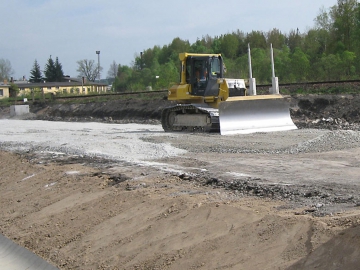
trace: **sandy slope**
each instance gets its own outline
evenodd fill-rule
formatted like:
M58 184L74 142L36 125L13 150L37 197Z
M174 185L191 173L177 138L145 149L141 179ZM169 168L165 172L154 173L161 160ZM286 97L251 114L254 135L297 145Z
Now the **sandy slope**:
M1 195L0 224L1 232L23 246L32 250L61 269L315 269L358 269L360 254L360 213L355 209L332 216L318 218L300 214L301 210L282 208L283 203L254 197L238 196L233 192L201 185L196 182L184 180L170 173L162 173L148 167L120 164L115 167L105 165L94 167L86 164L101 164L101 161L61 156L46 159L4 152L0 152L1 177L0 181Z
M283 183L306 181L306 188L317 192L319 188L327 189L333 200L358 196L359 142L354 132L331 132L319 131L315 137L311 131L295 134L300 143L295 145L284 136L265 140L263 135L246 138L234 138L220 139L212 135L199 136L186 135L180 139L175 135L162 136L156 128L149 135L143 136L136 130L132 131L132 136L139 136L137 141L132 140L130 132L120 133L111 126L107 133L90 131L97 139L89 143L89 130L80 129L84 139L66 138L43 127L39 131L35 128L24 137L29 141L20 140L21 130L10 130L5 140L1 140L2 148L9 150L0 152L0 232L62 269L357 269L360 264L360 208L353 205L354 199L348 200L352 205L340 203L339 211L332 212L322 217L314 217L307 204L302 208L289 207L287 199L279 201L251 196L245 192L205 184L194 177L178 173L185 168L190 172L203 168L213 173L206 180L223 175L224 170L236 166L238 178L244 178L245 173L252 174L251 185L269 179ZM324 116L323 126L329 125L328 117L342 120L346 129L352 116L357 122L358 96L351 99L337 98L338 107L331 106L335 101L327 102L323 100L298 102L302 126L317 126L311 121ZM129 112L126 118L135 114L125 103L123 111L115 101L112 107L103 106L108 112L87 105L84 111L76 110L79 119L96 111L98 117L112 117L112 121L123 115L124 110ZM48 110L55 120L73 116L69 108L60 107L55 109L47 108L41 110L43 118ZM103 140L111 138L117 147L107 148L105 155L119 158L116 160L105 160L99 153L105 150ZM179 156L169 156L176 149L188 150L190 154ZM322 180L323 187L307 185L317 179ZM294 155L276 153L287 150L296 150ZM49 147L47 141L56 141L56 146ZM154 160L144 160L151 152ZM328 186L327 179L333 184L336 180L338 185ZM345 190L341 184L342 180L347 185ZM149 108L143 104L139 104L139 108ZM350 107L349 100L356 101ZM266 151L258 156L258 151Z

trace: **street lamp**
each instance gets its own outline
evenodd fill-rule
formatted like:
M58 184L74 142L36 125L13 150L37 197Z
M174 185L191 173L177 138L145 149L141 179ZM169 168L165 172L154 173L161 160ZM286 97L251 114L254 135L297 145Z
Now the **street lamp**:
M100 51L96 51L96 53L98 56L98 77L100 83Z

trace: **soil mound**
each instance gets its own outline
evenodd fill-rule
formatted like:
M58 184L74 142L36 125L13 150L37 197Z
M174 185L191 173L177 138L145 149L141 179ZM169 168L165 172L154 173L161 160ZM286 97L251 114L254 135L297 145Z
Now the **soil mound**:
M30 108L32 114L31 118L35 118L39 120L64 121L101 121L119 123L133 122L142 123L159 123L162 109L176 103L164 99L159 98L152 100L129 99L127 100L114 100L103 102L81 103L33 103ZM307 95L305 96L297 96L285 97L289 101L291 116L295 124L300 128L316 128L335 129L360 130L360 95ZM0 116L8 113L5 107L0 110Z

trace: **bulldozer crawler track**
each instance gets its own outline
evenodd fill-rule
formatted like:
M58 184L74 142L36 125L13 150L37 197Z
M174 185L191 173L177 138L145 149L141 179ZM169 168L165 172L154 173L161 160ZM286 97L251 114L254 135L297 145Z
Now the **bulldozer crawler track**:
M169 132L202 132L206 133L213 132L219 132L220 130L218 111L217 109L214 109L205 105L193 104L181 104L163 109L161 117L161 121L164 131ZM209 122L203 125L194 125L189 123L189 125L183 125L179 126L174 124L175 119L178 114L188 115L189 117L197 115L207 115Z

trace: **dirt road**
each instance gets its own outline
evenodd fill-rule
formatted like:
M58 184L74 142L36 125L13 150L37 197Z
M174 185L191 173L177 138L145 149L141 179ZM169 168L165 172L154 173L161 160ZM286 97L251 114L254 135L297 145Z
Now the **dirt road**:
M135 125L8 120L1 120L0 140L1 192L0 227L2 233L62 269L356 269L360 263L360 197L359 173L360 145L359 132L352 130L320 130L306 129L288 132L231 136L222 136L215 134L181 134L164 133L159 125Z

